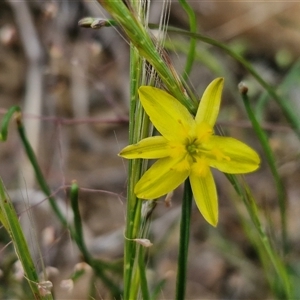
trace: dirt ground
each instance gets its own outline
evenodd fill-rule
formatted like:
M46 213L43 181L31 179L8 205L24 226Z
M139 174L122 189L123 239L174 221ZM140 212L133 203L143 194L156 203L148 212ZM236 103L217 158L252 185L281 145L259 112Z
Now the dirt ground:
M109 260L122 258L126 199L126 162L116 155L127 143L128 134L129 82L129 48L125 38L114 27L98 30L86 29L77 27L78 20L86 16L103 16L104 12L96 2L82 1L44 1L16 2L7 0L0 3L0 109L1 117L11 105L21 105L28 135L49 184L68 216L72 218L67 191L73 179L81 186L80 203L87 245L93 256ZM210 228L204 221L195 206L193 210L188 276L187 299L261 299L272 298L256 252L244 233L235 206L236 196L223 174L215 172L220 204L220 221L217 229ZM190 1L197 14L199 31L226 43L242 53L268 82L277 87L283 82L290 68L298 63L300 38L300 4L296 2L272 2ZM40 191L23 151L15 126L13 121L10 126L8 140L0 145L0 175L19 212L37 262L40 258L37 248L41 250L45 265L57 268L58 272L52 275L56 299L87 299L91 270L76 284L71 292L60 286L61 281L69 278L75 265L81 261L79 252L53 214L44 196ZM250 86L250 95L255 104L263 90L240 65L218 49L199 43L197 50L204 53L195 64L190 79L191 86L201 95L205 86L214 78L221 75L225 77L225 88L219 122L224 132L249 144L262 154L262 167L258 172L245 176L260 206L268 212L274 226L272 234L276 235L280 226L276 188L259 144L249 124L236 87L242 79ZM289 240L291 245L290 259L297 261L300 252L299 155L299 140L290 128L277 105L273 101L269 101L262 117L287 191ZM149 273L150 283L155 284L158 280L167 279L159 299L173 299L176 273L179 210L182 192L181 188L175 191L171 208L167 208L162 201L158 201L151 230L153 246L150 250ZM178 3L174 1L170 14L170 25L187 28L187 18ZM300 109L299 76L283 92L296 110ZM162 1L152 1L151 22L158 22ZM170 56L179 72L184 64L184 57L178 50ZM99 283L97 290L98 299L106 299L107 293ZM0 266L5 263L5 255L1 255ZM0 250L6 246L0 238ZM32 228L36 228L36 234L32 235Z

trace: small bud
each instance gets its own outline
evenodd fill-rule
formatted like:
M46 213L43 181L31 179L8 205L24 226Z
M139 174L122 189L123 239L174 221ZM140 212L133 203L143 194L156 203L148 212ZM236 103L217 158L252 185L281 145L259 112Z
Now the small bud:
M246 95L248 91L248 87L247 86L244 82L240 82L238 85L239 93L243 95Z
M133 241L137 242L139 244L147 248L152 246L153 245L150 241L149 239L134 239Z
M78 24L80 27L87 28L99 29L103 27L115 26L116 25L115 21L111 20L104 19L100 18L87 17L80 20L79 20Z

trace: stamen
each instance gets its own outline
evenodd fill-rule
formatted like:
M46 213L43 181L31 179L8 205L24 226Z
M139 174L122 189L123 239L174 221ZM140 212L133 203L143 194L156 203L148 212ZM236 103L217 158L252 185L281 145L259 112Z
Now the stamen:
M227 160L225 161L229 161L232 159L228 156L224 155L222 151L220 149L216 148L215 148L211 150L211 153L215 156L218 161Z

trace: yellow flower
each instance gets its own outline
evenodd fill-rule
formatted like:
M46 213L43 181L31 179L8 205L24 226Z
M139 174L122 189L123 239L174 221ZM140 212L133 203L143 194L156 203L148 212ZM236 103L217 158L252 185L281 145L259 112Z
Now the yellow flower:
M162 136L148 137L133 145L129 145L122 150L119 155L128 159L142 158L147 159L159 159L144 174L135 187L135 194L142 199L154 199L164 195L178 187L188 176L190 181L196 204L202 215L211 225L216 226L218 221L218 205L216 187L210 168L212 167L226 173L235 174L252 172L259 167L260 159L257 153L247 145L231 137L215 136L213 130L219 111L224 80L223 78L217 78L209 84L204 93L200 102L196 116L194 118L181 103L165 91L149 86L142 86L139 90L140 101L153 124Z

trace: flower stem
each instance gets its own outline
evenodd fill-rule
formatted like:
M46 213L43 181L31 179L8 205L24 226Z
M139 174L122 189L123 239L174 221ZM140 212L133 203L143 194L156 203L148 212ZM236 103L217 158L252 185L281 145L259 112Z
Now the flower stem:
M179 254L178 259L178 266L176 288L176 300L185 299L186 281L187 262L189 242L190 228L191 213L192 205L192 192L190 182L188 178L184 185L184 193L183 198L181 219L180 230Z

